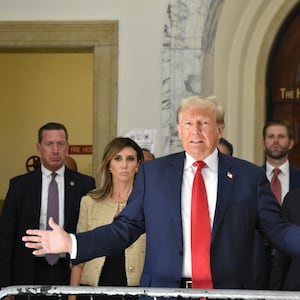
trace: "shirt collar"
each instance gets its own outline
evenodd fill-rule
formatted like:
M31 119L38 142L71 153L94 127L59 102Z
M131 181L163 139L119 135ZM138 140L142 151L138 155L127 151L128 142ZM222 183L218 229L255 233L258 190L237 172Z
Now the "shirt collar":
M50 176L53 172L49 170L43 165L41 165L41 171L43 175L47 177L48 176ZM65 165L62 166L62 167L55 171L55 173L56 173L61 176L65 175L64 174L65 169Z
M203 160L209 168L214 169L212 170L217 170L218 166L218 151L219 150L215 149L212 154L211 154L208 156ZM186 152L185 153L185 157L186 155L184 169L186 169L192 166L195 161L195 159L190 155Z
M283 174L288 174L289 170L289 161L287 160L286 162L279 166L279 168ZM271 165L267 160L266 163L266 172L268 176L272 176L273 172L273 171L275 167Z

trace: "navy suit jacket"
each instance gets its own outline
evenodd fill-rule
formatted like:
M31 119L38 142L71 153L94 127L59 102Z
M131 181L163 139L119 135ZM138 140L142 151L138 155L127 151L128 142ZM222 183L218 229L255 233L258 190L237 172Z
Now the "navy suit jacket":
M141 233L146 232L146 254L144 267L140 284L144 287L179 287L182 272L183 256L183 240L181 208L181 190L185 153L181 152L156 159L141 165L133 190L130 196L126 207L113 223L88 232L76 234L78 246L77 263L99 256L111 255L125 248L138 238ZM262 168L243 160L219 153L217 202L212 232L211 249L211 268L214 288L225 288L250 289L254 287L253 254L253 242L256 229L260 230L275 246L291 255L300 257L300 227L287 223L281 216L280 207L271 191L269 182ZM201 235L201 227L198 234Z
M277 251L274 260L271 273L270 280L270 289L281 290L289 290L300 291L300 258L293 258L286 255L282 252ZM283 215L291 222L300 225L300 188L289 191L286 196L283 203L282 208Z
M290 184L289 191L294 190L292 189L300 188L300 169L292 166L290 164Z
M15 177L11 179L0 219L0 286L34 284L34 257L31 250L25 247L22 238L28 228L39 228L39 224L41 204L42 174L40 167L37 170ZM95 181L92 177L73 171L65 167L65 192L64 225L65 230L76 233L76 229L80 206L81 197L85 195L89 191L95 188Z
M274 279L270 278L270 274L272 267L273 261L274 251L270 245L265 242L263 236L258 232L256 235L256 242L257 248L255 254L255 258L256 280L256 289L267 289L269 288L274 289L278 289L278 284L275 288ZM290 164L289 171L290 178L289 183L289 192L295 189L300 188L300 169L295 167ZM266 172L266 163L262 167ZM271 280L270 287L269 285L270 279Z

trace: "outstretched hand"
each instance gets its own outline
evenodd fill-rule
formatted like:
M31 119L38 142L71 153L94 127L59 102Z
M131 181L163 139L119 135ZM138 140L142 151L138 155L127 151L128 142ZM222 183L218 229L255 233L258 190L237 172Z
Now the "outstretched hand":
M22 240L24 241L27 248L36 249L33 252L34 255L42 255L50 253L71 253L72 247L72 241L70 236L64 229L54 222L52 216L49 220L49 225L52 230L46 230L28 229L26 232L27 236L23 236Z

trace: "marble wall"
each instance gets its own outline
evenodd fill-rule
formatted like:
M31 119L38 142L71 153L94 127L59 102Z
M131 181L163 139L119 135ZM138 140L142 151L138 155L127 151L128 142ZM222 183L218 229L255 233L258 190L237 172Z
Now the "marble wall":
M214 42L218 19L224 0L170 0L168 4L165 20L163 36L162 67L162 154L167 154L176 152L182 150L180 142L178 138L176 126L176 109L181 99L193 95L211 95L213 92L213 72Z

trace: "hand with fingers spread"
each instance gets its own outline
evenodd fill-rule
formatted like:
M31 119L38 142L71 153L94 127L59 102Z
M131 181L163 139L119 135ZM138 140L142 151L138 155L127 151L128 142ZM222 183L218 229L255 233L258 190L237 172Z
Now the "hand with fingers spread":
M27 236L23 236L22 240L24 241L27 248L36 249L33 252L34 255L42 255L50 253L71 253L72 247L72 243L71 238L67 232L64 229L54 222L53 218L49 218L49 225L53 230L46 230L28 229L26 232Z

